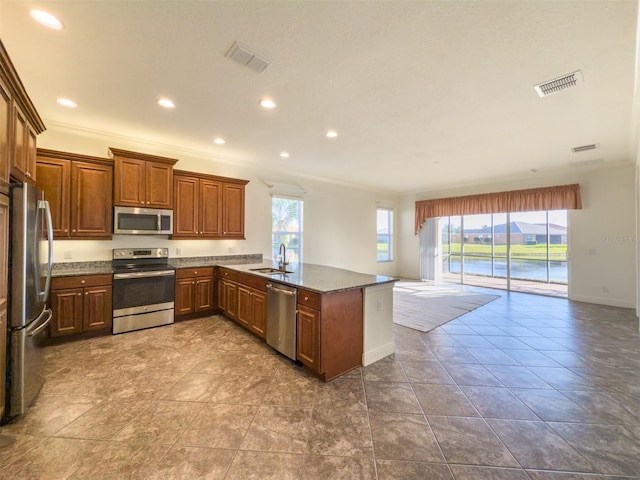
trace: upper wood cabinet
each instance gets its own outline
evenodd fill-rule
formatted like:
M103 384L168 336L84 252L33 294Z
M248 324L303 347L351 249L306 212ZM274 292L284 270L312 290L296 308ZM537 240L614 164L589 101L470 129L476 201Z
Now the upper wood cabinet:
M36 182L36 135L45 131L45 126L28 96L2 43L0 41L0 182L9 182L9 175L19 181Z
M245 186L249 181L176 170L174 174L174 231L173 238L244 238L244 208Z
M173 167L178 160L122 150L109 147L109 152L115 163L114 186L114 205L136 207L172 209L173 205Z
M42 149L38 149L37 164L37 186L43 190L50 205L55 239L87 239L112 238L112 220L113 160L108 159Z

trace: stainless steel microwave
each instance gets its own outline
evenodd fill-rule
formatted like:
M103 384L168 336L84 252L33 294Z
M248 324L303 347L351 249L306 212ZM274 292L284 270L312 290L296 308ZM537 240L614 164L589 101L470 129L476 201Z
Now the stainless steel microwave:
M173 234L173 211L161 209L130 207L114 206L114 234L139 234L143 235L156 234L164 234L169 235Z

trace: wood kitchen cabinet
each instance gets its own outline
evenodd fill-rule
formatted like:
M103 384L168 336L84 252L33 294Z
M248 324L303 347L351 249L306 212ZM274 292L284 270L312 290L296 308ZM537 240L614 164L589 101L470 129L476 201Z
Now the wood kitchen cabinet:
M320 371L320 311L299 305L297 316L297 343L296 356L305 366L315 371Z
M10 141L12 121L12 97L6 84L0 79L0 182L9 184L10 178Z
M34 183L36 179L36 136L45 130L45 126L25 90L2 43L0 43L0 180L8 181L8 174L19 182L29 182Z
M38 149L37 164L37 186L43 190L50 205L55 239L110 239L112 235L112 219L113 161L109 159L42 149Z
M240 284L239 283L237 291L238 308L237 309L237 322L241 324L250 330L262 339L266 339L267 308L266 293L262 291Z
M355 289L339 292L320 294L303 289L298 289L297 342L297 357L307 369L325 381L328 381L362 365L363 341L363 289Z
M213 267L206 267L202 268L184 268L176 270L175 307L175 313L176 317L199 316L212 313L216 305L214 298L214 271Z
M115 163L114 182L114 205L122 206L152 208L173 209L173 167L178 160L169 158L155 156L122 150L109 147L109 152Z
M0 194L0 352L3 352L0 356L0 378L6 378L6 372L7 364L5 355L7 342L8 304L8 260L9 228L9 200L7 196ZM0 388L0 419L4 417L6 395L5 388Z
M246 180L235 179L175 170L174 175L174 229L173 238L231 238L244 239L244 200Z
M75 334L107 331L111 331L112 323L112 274L104 275L76 276L72 277L57 277L52 280L50 303L53 314L49 332L51 337L58 337Z
M363 353L363 340L364 296L362 287L336 292L320 293L302 288L297 288L296 345L296 356L306 369L324 381L328 381L361 366ZM218 290L219 288L218 307L220 312L262 339L266 339L267 323L267 285L272 279L223 267L218 267Z
M267 312L266 289L267 279L239 272L221 267L218 273L218 308L224 315L233 320L262 339L266 339Z

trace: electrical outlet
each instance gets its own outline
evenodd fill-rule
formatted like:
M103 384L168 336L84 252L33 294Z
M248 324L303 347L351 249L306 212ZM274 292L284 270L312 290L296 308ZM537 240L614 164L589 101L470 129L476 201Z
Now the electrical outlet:
M602 288L602 292L604 293L608 293L609 291L609 290L608 286L603 286Z
M64 253L64 259L72 259L73 257L72 250L65 250Z
M228 251L229 251L230 254L232 254L236 253L236 248L234 247L229 247Z
M383 309L383 301L382 299L378 299L377 302L377 311L382 311Z
M178 248L180 247L176 248L176 254L177 256L181 256L183 254L182 252L182 248Z

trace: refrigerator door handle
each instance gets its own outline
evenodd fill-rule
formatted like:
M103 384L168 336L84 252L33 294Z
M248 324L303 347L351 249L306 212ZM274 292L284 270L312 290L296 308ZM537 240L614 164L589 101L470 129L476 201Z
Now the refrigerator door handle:
M35 337L45 329L49 324L52 319L52 309L45 309L42 313L25 331L26 336L31 337ZM43 316L47 316L45 320L41 320Z
M53 231L52 220L49 202L45 200L38 200L38 210L44 210L45 214L47 229L48 253L47 266L48 266L44 290L38 293L39 298L44 302L48 299L51 283L53 260Z

